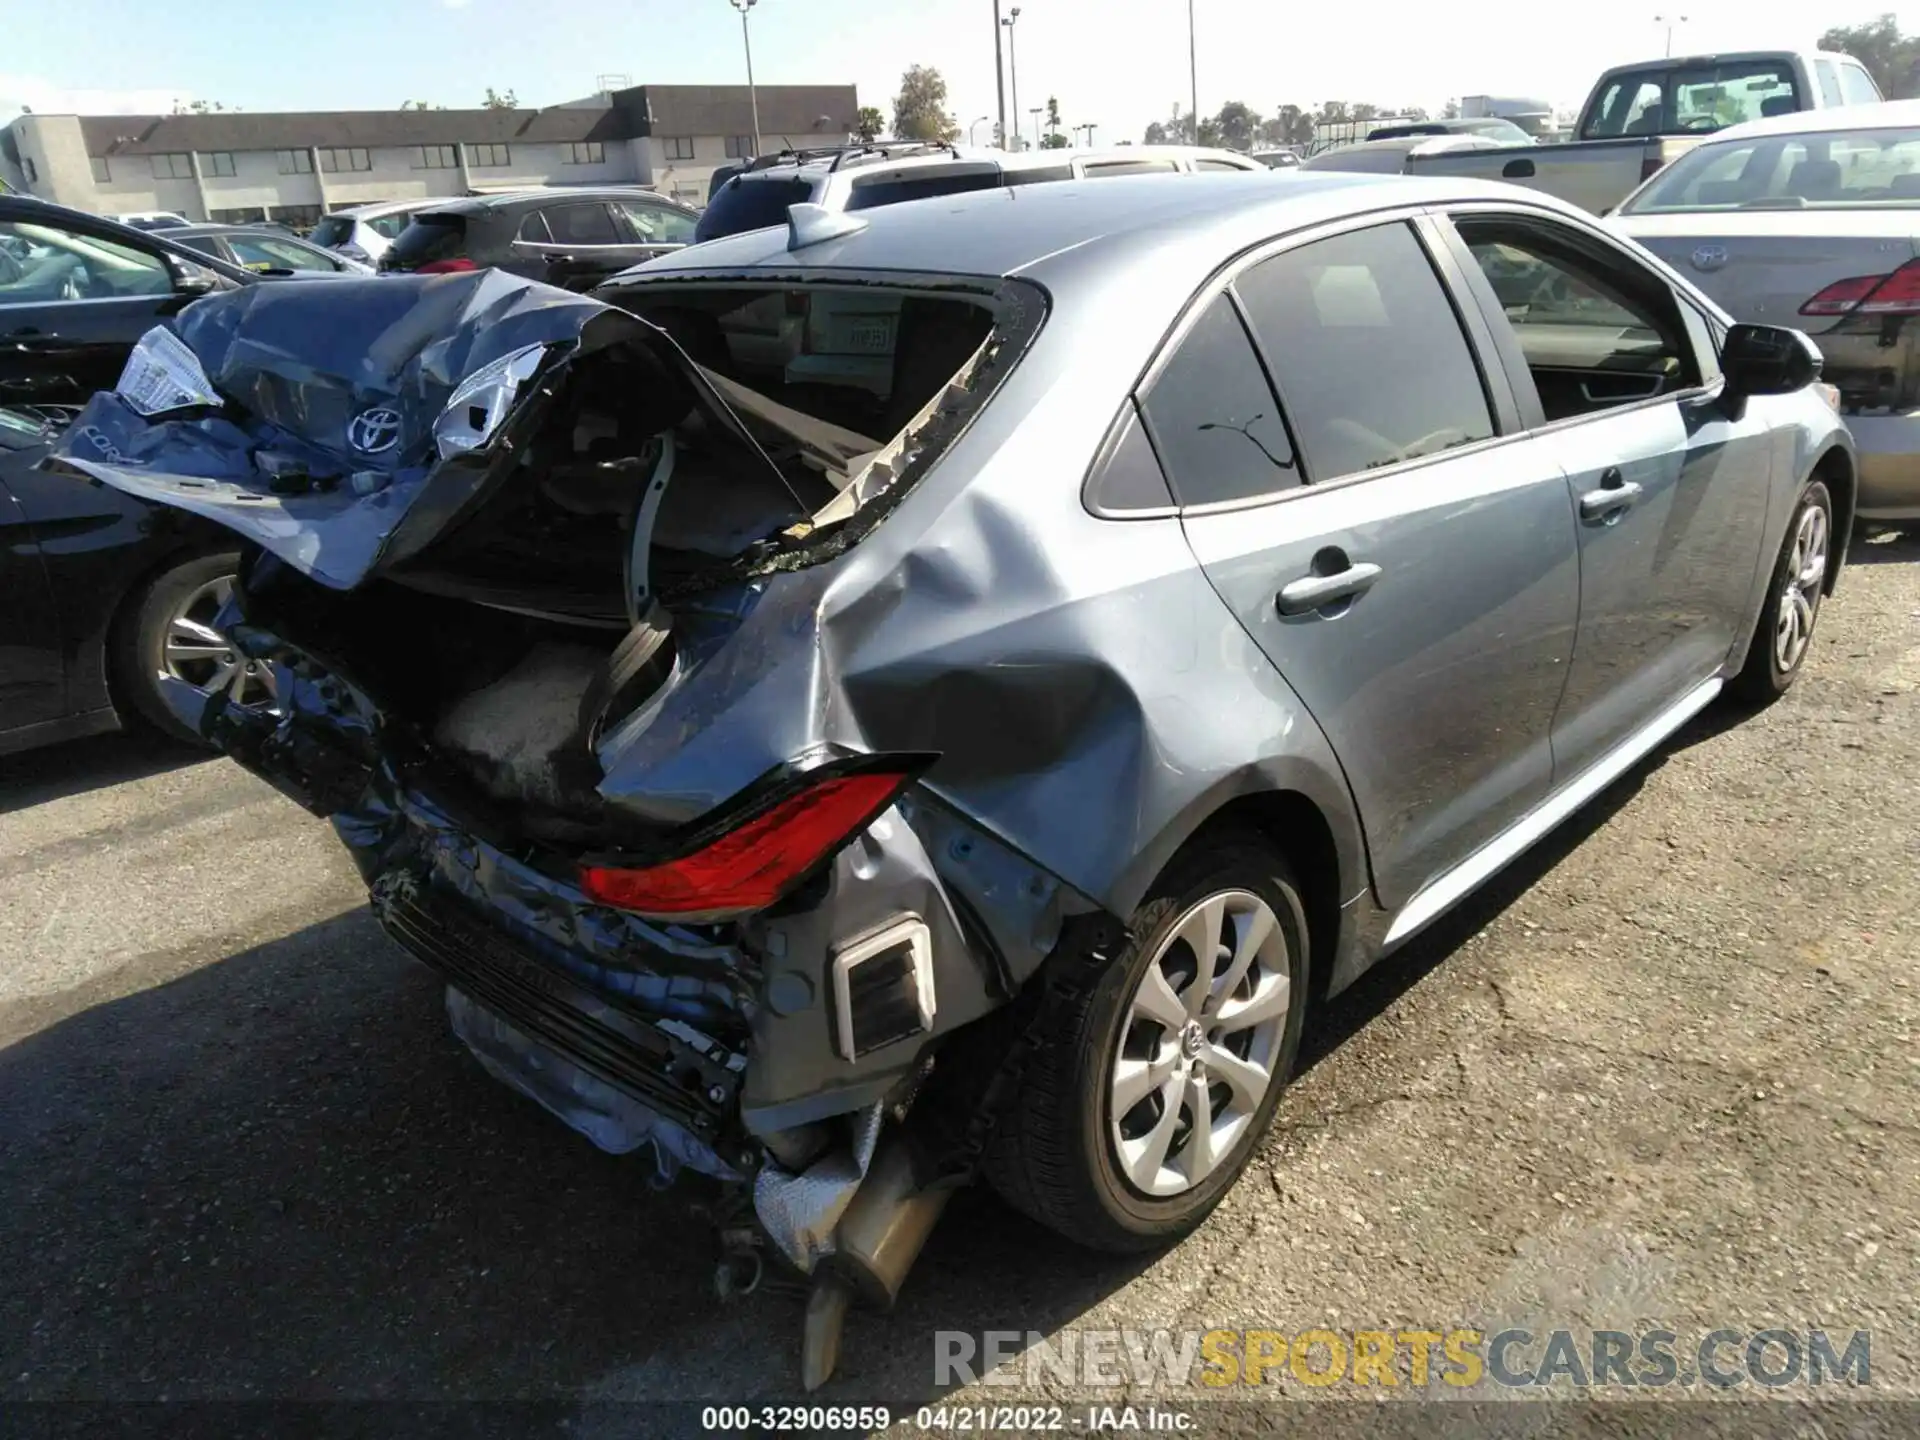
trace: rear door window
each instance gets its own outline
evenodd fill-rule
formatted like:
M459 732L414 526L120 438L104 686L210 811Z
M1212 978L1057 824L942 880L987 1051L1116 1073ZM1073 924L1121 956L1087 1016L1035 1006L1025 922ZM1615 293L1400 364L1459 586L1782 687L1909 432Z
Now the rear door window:
M671 207L640 201L616 201L615 208L631 228L639 243L653 245L682 245L692 243L695 226L695 217Z
M1293 446L1271 385L1231 299L1223 293L1209 302L1149 387L1141 405L1161 467L1182 505L1197 505L1253 499L1291 488L1301 483Z
M1304 451L1309 480L1323 481L1450 450L1492 437L1494 426L1484 383L1454 307L1421 243L1406 224L1393 223L1339 235L1278 254L1249 268L1234 283Z
M796 178L761 178L748 174L728 183L710 201L697 222L696 239L705 241L787 223L788 207L812 200L812 185L808 180Z
M877 175L856 180L847 204L847 210L859 210L971 191L998 188L1001 183L1001 172L995 167L927 167L886 175Z
M1100 178L1143 173L1172 173L1178 170L1177 164L1170 160L1142 160L1138 161L1118 161L1087 163L1083 173L1090 178Z
M569 204L543 206L542 210L554 244L589 246L615 245L622 241L606 203L600 202L581 202Z
M1046 166L1020 168L1006 171L1002 182L1009 187L1069 180L1075 177L1071 165L1050 165Z

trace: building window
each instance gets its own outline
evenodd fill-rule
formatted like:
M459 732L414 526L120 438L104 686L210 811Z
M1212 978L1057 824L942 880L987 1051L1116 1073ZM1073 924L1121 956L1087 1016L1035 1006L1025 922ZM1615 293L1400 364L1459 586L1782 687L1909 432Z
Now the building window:
M458 163L455 146L449 145L417 146L412 148L412 169L458 169Z
M151 166L153 178L191 179L193 174L190 155L183 153L154 154L151 158Z
M325 173L338 173L344 171L369 171L371 167L369 151L363 148L326 148L319 151L321 170Z
M91 156L90 161L93 180L97 183L109 183L111 179L107 157L101 156Z
M469 146L469 163L476 168L504 168L510 164L510 146L506 144L478 144Z
M215 177L233 177L235 173L235 162L232 152L206 152L203 157L203 175Z
M307 150L281 150L276 153L278 174L312 174L313 163L311 153Z
M692 160L695 156L694 138L689 136L669 136L664 139L665 152L669 160Z
M303 232L317 224L321 217L322 211L318 205L282 205L272 207L269 212L272 219L286 224Z
M257 223L267 219L267 213L264 207L255 207L211 209L209 213L210 218L214 223L240 225Z
M569 145L568 164L577 165L596 165L603 164L605 159L603 143L599 142L576 142Z
M731 136L726 141L726 157L732 159L745 159L754 157L756 148L752 136ZM675 158L692 158L688 156Z

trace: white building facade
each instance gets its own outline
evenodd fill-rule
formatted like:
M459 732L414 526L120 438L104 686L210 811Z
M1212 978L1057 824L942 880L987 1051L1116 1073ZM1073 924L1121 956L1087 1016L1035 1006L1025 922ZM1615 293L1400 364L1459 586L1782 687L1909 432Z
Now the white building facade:
M360 112L221 113L160 116L21 115L0 132L0 178L17 190L85 211L110 215L167 210L198 221L243 222L271 219L305 227L329 211L362 204L460 195L541 185L638 184L699 205L715 169L754 152L752 110L745 86L636 86L545 109L419 110ZM840 143L852 132L859 106L855 86L759 86L761 149Z

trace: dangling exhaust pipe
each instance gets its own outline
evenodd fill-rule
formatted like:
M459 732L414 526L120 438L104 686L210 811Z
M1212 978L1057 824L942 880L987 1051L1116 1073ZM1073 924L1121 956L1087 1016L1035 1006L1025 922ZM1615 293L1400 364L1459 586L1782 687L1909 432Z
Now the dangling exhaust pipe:
M820 1263L808 1300L803 1336L802 1375L804 1388L811 1393L825 1383L837 1368L845 1319L853 1298L880 1309L890 1308L956 1187L950 1184L925 1189L918 1186L910 1145L896 1136L885 1141L835 1232L835 1252Z

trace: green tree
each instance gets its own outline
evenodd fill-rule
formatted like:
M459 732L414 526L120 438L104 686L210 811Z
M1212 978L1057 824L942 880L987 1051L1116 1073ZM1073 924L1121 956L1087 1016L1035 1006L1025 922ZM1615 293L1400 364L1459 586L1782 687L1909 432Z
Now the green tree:
M1888 100L1920 97L1920 38L1902 34L1893 13L1884 13L1874 20L1853 26L1834 27L1820 36L1819 47L1823 50L1846 53L1861 61Z
M914 64L904 72L899 92L895 98L892 131L900 139L951 142L958 136L959 127L947 110L948 91L946 82L937 69Z
M493 87L489 86L485 89L484 108L491 109L513 109L518 108L517 96L512 89L497 93Z
M409 100L403 102L399 109L403 111L445 110L447 107L443 105L432 104L424 100Z
M176 115L238 112L241 107L228 107L223 102L200 99L184 102L176 99L173 103L172 113Z
M1443 108L1440 118L1449 120L1461 118L1461 107L1457 100L1449 99Z
M1313 119L1302 107L1292 104L1282 104L1277 110L1274 116L1260 125L1260 137L1263 143L1276 146L1305 144L1311 141L1313 133Z
M1045 135L1041 140L1040 149L1061 149L1070 148L1071 142L1067 136L1056 130Z
M1046 103L1046 113L1045 126L1049 138L1060 130L1061 122L1058 98L1050 96ZM1043 148L1060 148L1047 144L1043 141Z
M1243 152L1252 150L1261 132L1262 121L1260 115L1241 101L1229 101L1223 105L1214 119L1220 145Z
M858 139L865 143L871 143L879 137L885 128L885 116L877 107L863 106L857 112L853 132Z

